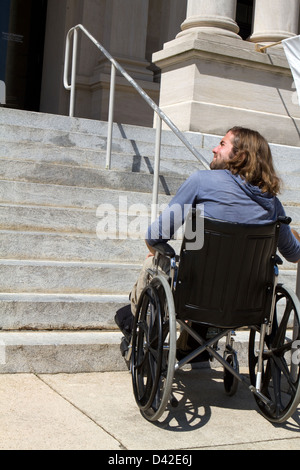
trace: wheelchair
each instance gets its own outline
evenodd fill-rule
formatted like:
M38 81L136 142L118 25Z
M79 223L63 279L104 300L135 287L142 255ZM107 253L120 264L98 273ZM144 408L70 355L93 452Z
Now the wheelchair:
M278 265L283 263L276 253L280 226L291 222L291 218L281 218L274 223L263 225L250 225L231 223L203 217L203 246L196 249L191 241L191 233L196 233L193 228L201 216L196 209L189 214L187 222L190 226L188 237L186 228L179 257L170 244L161 243L155 246L156 252L153 269L148 270L149 282L140 296L134 322L131 342L126 358L130 363L134 397L143 417L152 422L159 420L168 407L176 407L178 403L172 391L176 371L182 368L204 351L208 351L210 358L218 361L223 369L224 391L229 396L235 395L239 383L244 384L253 395L261 414L272 423L282 423L289 419L297 409L300 399L299 365L300 361L300 304L296 295L289 289L278 283ZM234 333L240 329L249 331L248 360L249 374L243 376L239 370L238 356L234 346ZM176 359L176 346L179 330L185 330L196 342L196 347L180 360ZM166 274L158 269L160 256L170 260L170 272ZM195 325L204 326L215 333L202 337ZM218 344L222 337L225 341L223 356L218 351Z

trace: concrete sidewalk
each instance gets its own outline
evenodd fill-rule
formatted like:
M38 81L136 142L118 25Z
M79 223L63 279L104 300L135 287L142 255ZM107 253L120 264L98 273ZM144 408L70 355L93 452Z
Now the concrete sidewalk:
M208 449L219 450L273 450L300 450L300 419L298 411L285 425L272 425L260 415L253 397L241 384L235 397L227 397L223 391L222 370L218 369L180 370L176 375L175 384L179 406L166 412L158 424L149 423L140 414L132 394L131 375L127 372L109 372L84 374L59 374L55 375L13 374L0 376L0 450L37 450L41 449L58 450L111 450L113 455L122 450L179 450L184 451Z

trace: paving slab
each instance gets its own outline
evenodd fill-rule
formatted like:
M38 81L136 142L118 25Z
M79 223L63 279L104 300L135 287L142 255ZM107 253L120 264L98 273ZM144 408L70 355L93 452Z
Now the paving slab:
M136 405L132 391L131 377L129 372L109 372L97 373L36 375L30 374L1 375L0 386L0 449L100 449L108 451L114 456L123 451L176 452L189 452L203 450L298 450L300 446L300 407L293 417L283 425L272 425L258 411L254 398L246 388L241 385L234 397L226 396L223 389L222 369L188 369L177 372L175 380L175 394L179 402L179 407L168 409L157 424L151 423L142 417Z
M176 375L175 384L175 395L179 401L179 406L166 412L157 424L149 423L139 413L133 396L130 373L118 373L42 376L46 383L89 416L128 450L191 450L227 448L254 449L281 448L281 444L286 448L299 449L299 412L284 425L280 426L269 423L258 411L254 398L248 390L242 386L235 397L226 396L223 389L222 370L218 369L180 370Z
M96 423L41 380L37 376L30 374L21 374L17 375L0 375L0 450L75 450L79 449L86 450L121 449L118 441L112 437Z

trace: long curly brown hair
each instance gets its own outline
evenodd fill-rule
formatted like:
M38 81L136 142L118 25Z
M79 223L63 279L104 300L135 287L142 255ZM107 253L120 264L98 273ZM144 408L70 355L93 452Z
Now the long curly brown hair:
M233 174L237 174L251 184L259 187L263 193L268 192L273 195L277 195L280 191L281 181L274 168L272 154L268 143L262 135L256 131L241 127L234 127L228 131L232 133L234 137L232 141L233 147L233 156L227 164L227 169L231 171Z

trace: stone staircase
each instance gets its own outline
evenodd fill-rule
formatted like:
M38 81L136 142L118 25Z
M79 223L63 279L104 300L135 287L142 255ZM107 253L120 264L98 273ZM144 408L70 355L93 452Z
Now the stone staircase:
M128 303L128 295L136 279L147 251L143 239L145 229L132 233L131 225L138 219L145 228L151 220L149 210L152 198L154 141L155 130L115 124L111 172L105 169L105 158L107 123L0 108L0 138L1 142L0 197L1 262L0 269L0 372L76 372L120 369L125 366L119 351L120 336L113 319L117 308ZM170 132L163 132L163 139L160 187L160 203L166 203L189 173L199 167L198 163ZM99 208L108 203L115 212L117 231L104 240L100 225ZM126 218L126 210L132 210L142 204L142 213L134 212ZM202 144L201 136L190 134L196 145Z
M147 251L143 239L144 229L150 221L150 217L155 129L114 124L112 170L105 170L105 158L107 123L96 121L0 108L1 167L0 172L0 228L1 252L0 277L0 373L30 372L45 373L121 370L126 368L119 351L120 333L113 322L114 314L119 307L128 303L128 294L135 281ZM159 204L165 204L190 173L203 167L170 131L163 131ZM300 148L273 146L275 161L287 185L282 198L293 218L293 225L300 227ZM209 159L219 137L187 132L188 140ZM288 284L294 288L296 276L295 266L286 263L281 275ZM104 227L105 207L114 212L108 223Z

